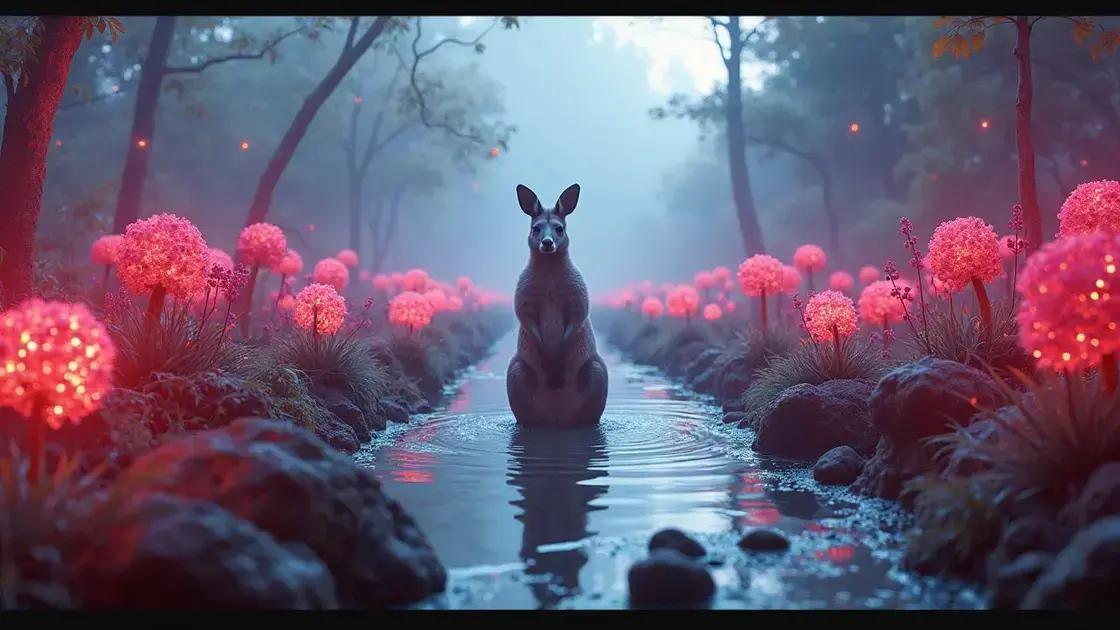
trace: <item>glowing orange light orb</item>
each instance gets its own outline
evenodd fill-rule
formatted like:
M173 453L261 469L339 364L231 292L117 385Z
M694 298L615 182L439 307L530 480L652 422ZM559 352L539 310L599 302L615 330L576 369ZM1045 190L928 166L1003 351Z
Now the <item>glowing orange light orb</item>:
M494 147L490 149L489 154L491 158L497 158L500 154L500 149L496 147Z
M242 151L246 151L250 148L250 143L247 141L243 141L240 143L240 147Z
M139 148L143 149L147 148L148 144L147 140L142 138L138 140L137 140L136 144Z
M848 126L850 133L855 134L859 132L862 126L857 122L851 122Z
M979 127L983 130L987 130L991 127L991 123L990 119L986 118L982 118L979 123Z

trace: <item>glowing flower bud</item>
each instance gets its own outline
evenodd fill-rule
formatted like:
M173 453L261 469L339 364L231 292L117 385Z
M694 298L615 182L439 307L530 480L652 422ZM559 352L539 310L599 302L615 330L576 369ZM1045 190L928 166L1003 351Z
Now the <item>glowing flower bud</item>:
M835 334L841 339L846 338L857 331L857 316L854 304L851 299L839 292L832 290L827 290L810 296L804 311L807 329L815 341L833 340Z
M279 264L288 251L286 240L282 230L275 225L268 223L256 223L243 228L239 236L237 250L248 267L261 266L270 268Z
M309 285L300 291L295 297L292 312L293 321L301 328L325 335L334 335L343 326L347 309L345 300L332 285L314 283Z
M349 272L346 266L336 258L329 257L323 259L316 263L313 270L313 277L315 282L330 285L340 292L344 290L349 282Z

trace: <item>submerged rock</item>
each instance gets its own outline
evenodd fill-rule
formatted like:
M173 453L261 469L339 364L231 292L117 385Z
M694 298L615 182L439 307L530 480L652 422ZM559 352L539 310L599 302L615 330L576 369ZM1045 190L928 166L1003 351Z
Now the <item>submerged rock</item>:
M761 453L812 462L832 448L845 445L865 454L871 454L879 437L870 420L867 400L872 387L863 381L844 379L825 381L821 385L797 384L782 391L761 413L754 449Z
M242 419L223 429L198 433L165 445L137 459L124 476L136 484L138 493L163 492L216 503L285 543L301 543L311 549L332 572L342 608L376 609L411 603L444 589L447 574L424 535L397 502L385 497L375 476L309 433L291 424L258 419Z
M1079 532L1046 570L1036 580L1022 601L1022 607L1028 609L1065 609L1110 608L1117 606L1117 594L1120 590L1120 516L1109 516L1101 519Z
M629 601L631 608L693 607L706 607L715 591L714 581L705 567L674 550L668 549L658 549L650 553L648 558L637 562L631 566L628 573Z
M281 545L269 534L212 503L156 493L125 503L122 511L108 511L108 520L94 518L71 571L84 608L200 609L311 609L338 607L333 579L322 562L303 545Z
M849 446L843 445L831 449L822 455L813 467L813 476L818 482L828 485L847 485L852 483L859 475L865 463L865 459L857 452Z
M782 551L787 550L790 546L788 538L782 533L776 530L768 528L755 528L745 533L738 542L738 546L745 551L761 551L765 552L774 551Z
M655 533L649 541L648 548L650 552L660 549L671 549L691 558L699 558L704 556L707 552L701 544L680 530L673 528L666 528Z

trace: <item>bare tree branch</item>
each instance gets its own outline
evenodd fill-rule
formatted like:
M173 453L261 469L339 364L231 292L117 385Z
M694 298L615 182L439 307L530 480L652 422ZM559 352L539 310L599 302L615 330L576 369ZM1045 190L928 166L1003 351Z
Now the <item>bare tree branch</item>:
M284 40L303 31L305 27L301 27L283 34L267 44L255 53L238 53L210 59L198 65L175 67L164 67L162 71L163 76L178 73L200 73L210 66L236 60L244 60L261 59Z
M393 76L387 88L385 101L376 118L364 153L361 162L358 172L363 177L374 155L374 154L384 148L384 142L378 147L378 140L383 122L385 113L389 108L390 102L396 90L396 86L404 66L402 62L396 68Z
M729 32L729 24L718 20L713 16L708 16L712 28L713 38L719 49L721 59L725 65L730 64L730 59L721 41L720 41L718 28L721 26Z
M347 36L343 49L344 54L352 48L360 18L360 16L352 16Z
M465 134L454 127L444 122L434 122L430 120L430 111L425 100L423 93L418 84L417 77L420 61L433 53L445 44L450 43L462 46L476 47L485 35L491 31L501 18L495 17L491 24L474 39L468 42L454 38L444 39L424 51L419 50L418 46L422 33L422 18L417 17L416 24L416 33L411 45L413 56L409 77L410 84L417 102L421 122L425 127L442 129L450 135L480 144L485 144L486 140L478 134ZM397 56L404 62L403 57L399 51L394 47Z

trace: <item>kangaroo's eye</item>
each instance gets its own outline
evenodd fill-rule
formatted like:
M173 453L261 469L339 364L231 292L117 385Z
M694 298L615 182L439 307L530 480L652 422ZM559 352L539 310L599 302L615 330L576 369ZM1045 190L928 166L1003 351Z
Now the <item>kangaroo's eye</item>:
M558 234L563 234L564 231L564 227L562 226L558 226L554 229L557 233Z
M532 233L535 234L539 234L541 229L542 228L538 225L534 225L533 227L532 225Z

